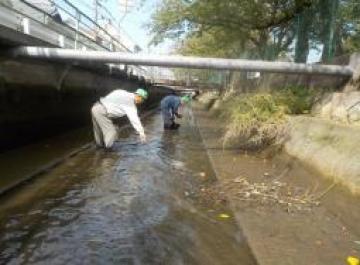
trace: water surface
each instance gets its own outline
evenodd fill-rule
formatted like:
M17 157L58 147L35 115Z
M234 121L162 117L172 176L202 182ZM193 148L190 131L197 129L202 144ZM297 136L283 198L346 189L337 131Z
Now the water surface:
M0 209L0 264L196 264L255 264L247 245L228 208L203 202L199 195L199 190L203 187L211 184L216 181L190 111L184 118L182 127L176 132L163 132L160 114L147 118L145 125L148 136L148 144L140 145L132 129L122 131L121 136L112 153L101 150L89 149L68 160L57 168L41 176L2 198ZM222 213L227 213L231 218L223 219L218 217Z

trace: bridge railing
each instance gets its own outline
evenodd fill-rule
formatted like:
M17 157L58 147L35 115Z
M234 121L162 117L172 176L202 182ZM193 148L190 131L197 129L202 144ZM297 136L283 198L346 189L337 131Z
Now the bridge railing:
M8 18L7 23L12 24L12 28L21 32L41 39L54 46L71 49L105 51L111 51L132 52L132 48L125 46L115 35L115 37L86 14L67 0L48 1L52 6L46 9L41 6L36 5L29 0L6 0L0 1L0 5L9 9L9 11L3 11L4 15L0 20ZM145 76L147 71L142 67L130 66L128 71ZM118 65L119 68L123 70L127 68L125 65Z
M104 28L86 14L84 13L67 0L57 0L54 4L58 9L67 15L73 20L73 24L71 21L63 21L68 25L73 28L76 32L75 45L77 40L77 35L84 34L91 38L94 41L98 43L103 46L106 50L113 51L121 51L132 52L131 48L126 46ZM111 26L110 22L108 25Z

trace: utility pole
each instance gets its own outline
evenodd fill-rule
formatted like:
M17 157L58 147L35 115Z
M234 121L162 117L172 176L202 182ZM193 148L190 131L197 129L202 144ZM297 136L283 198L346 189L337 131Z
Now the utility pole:
M119 10L122 15L119 19L119 27L126 16L127 15L136 7L136 0L118 0L118 4Z

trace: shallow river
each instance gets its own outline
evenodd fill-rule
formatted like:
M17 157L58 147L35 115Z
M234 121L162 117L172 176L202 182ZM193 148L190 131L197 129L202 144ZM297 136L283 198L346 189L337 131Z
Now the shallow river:
M183 124L178 132L163 132L160 114L147 118L145 125L148 136L148 144L140 145L131 129L123 130L113 152L106 152L91 148L69 159L56 168L2 197L0 208L0 264L160 264L173 265L182 264L227 265L256 264L228 207L215 205L199 196L199 190L216 181L191 113L184 118ZM226 214L230 218L221 218L219 214Z

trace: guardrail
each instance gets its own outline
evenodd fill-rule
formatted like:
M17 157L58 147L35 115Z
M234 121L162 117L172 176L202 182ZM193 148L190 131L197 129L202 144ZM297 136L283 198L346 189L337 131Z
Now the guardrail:
M67 0L57 0L54 4L57 8L65 13L75 20L76 22L75 30L77 35L82 33L82 30L86 29L89 32L93 32L94 41L99 42L97 41L102 41L107 40L107 43L102 43L105 49L111 51L123 51L132 52L132 50L127 47L123 44L95 21L87 15L81 11L70 2ZM75 38L75 46L76 44L77 38ZM81 28L83 25L84 29ZM99 39L103 38L104 40ZM20 0L23 1L27 0ZM69 26L72 27L72 25Z
M6 10L0 10L0 21L2 21L9 27L25 34L30 35L43 40L54 46L73 49L82 50L109 51L114 51L133 52L127 47L105 29L67 0L63 0L51 1L57 9L66 15L66 20L59 21L59 18L54 18L54 14L51 14L25 0L9 1L0 1L0 7L6 8ZM119 65L117 67L123 70L127 67L130 72L145 76L147 75L147 71L143 67ZM110 67L116 67L114 64Z

